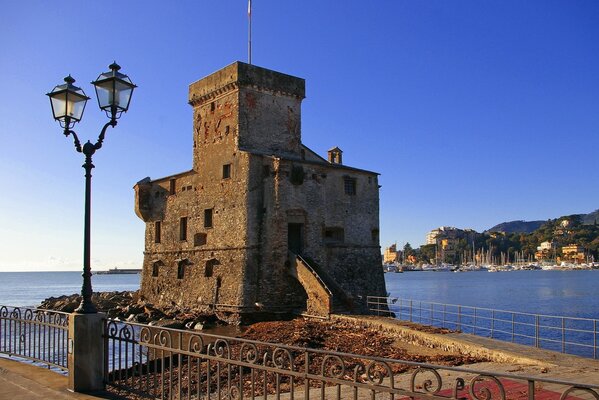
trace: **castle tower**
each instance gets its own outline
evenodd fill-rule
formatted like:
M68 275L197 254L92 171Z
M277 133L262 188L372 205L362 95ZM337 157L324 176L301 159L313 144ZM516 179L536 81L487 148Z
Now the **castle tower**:
M189 90L189 102L194 110L194 170L199 171L207 165L211 164L211 154L220 153L217 148L222 147L270 155L299 156L301 149L301 102L305 96L305 80L241 62L236 62L190 85Z
M156 306L189 308L213 314L230 321L245 322L258 318L271 318L290 313L304 313L327 317L332 311L368 312L364 300L368 295L381 296L385 291L378 234L378 173L342 165L340 148L331 149L328 161L301 143L301 103L305 96L305 83L303 79L240 62L236 62L190 85L189 102L193 109L193 166L191 170L154 180L146 177L135 185L135 212L146 224L144 262L140 294Z

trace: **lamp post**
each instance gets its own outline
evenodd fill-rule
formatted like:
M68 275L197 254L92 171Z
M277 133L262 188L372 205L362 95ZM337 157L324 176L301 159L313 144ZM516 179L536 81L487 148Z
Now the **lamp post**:
M90 262L91 254L90 238L91 234L91 171L94 167L92 160L93 154L101 148L108 126L115 127L122 113L128 110L133 90L136 86L131 81L128 76L119 72L120 68L118 64L114 63L109 66L110 71L101 74L95 81L91 82L95 87L96 95L100 109L104 111L110 120L104 125L97 140L93 145L89 140L82 147L77 135L72 129L82 118L86 103L89 99L81 88L74 85L75 81L70 75L63 79L65 83L57 86L47 95L50 99L53 115L63 129L63 134L67 137L72 134L76 151L85 155L85 162L82 166L85 170L85 205L84 228L84 249L83 280L81 293L82 299L80 305L74 312L78 313L89 314L98 312L92 301L91 268Z

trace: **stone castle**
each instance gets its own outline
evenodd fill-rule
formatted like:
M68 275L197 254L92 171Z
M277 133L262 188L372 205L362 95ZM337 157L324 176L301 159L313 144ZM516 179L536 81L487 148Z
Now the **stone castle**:
M219 318L235 322L247 322L263 318L276 318L288 313L327 316L332 312L367 312L366 295L382 296L386 295L379 243L379 189L377 173L342 165L342 150L336 147L328 151L328 159L323 158L301 143L301 103L305 95L305 80L241 62L236 62L190 85L188 102L193 108L193 169L160 179L145 178L135 185L135 212L146 223L141 295L157 306L180 306L216 314Z

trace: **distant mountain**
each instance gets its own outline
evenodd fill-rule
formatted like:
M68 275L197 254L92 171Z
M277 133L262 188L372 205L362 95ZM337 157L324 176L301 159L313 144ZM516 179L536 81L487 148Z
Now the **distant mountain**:
M532 233L543 225L546 221L538 220L540 221L527 221L519 220L517 221L505 222L494 226L486 231L489 232L494 232L517 233Z
M517 221L505 222L494 226L486 231L487 232L523 233L531 233L538 229L548 221L527 221L519 220ZM599 209L591 213L587 214L578 214L583 225L591 225L595 223L595 220L599 225Z
M596 221L599 225L599 209L591 213L582 216L582 223L586 225L593 225Z

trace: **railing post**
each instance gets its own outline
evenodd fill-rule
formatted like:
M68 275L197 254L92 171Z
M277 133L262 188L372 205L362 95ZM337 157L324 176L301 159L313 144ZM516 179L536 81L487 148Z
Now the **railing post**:
M515 323L514 322L514 313L511 313L512 325L512 333L511 342L514 342Z
M457 325L457 330L460 331L461 331L461 305L458 305Z
M491 325L491 338L495 337L494 336L494 329L495 315L495 311L493 308L492 312Z
M477 317L477 309L478 308L474 307L474 317L473 330L473 334L476 335L476 331Z
M539 316L537 313L535 316L535 347L539 348Z
M434 325L433 320L433 316L434 312L433 303L431 303L430 310L430 325L432 326Z
M87 314L77 313L71 313L69 317L68 360L68 366L69 370L68 379L68 389L77 392L89 392L101 390L105 389L104 380L104 375L105 371L104 364L105 360L104 353L104 342L103 338L105 314L101 313L91 313Z
M443 307L443 320L442 327L445 328L446 326L445 327L446 323L445 325L446 317L446 305L444 302Z
M563 317L561 318L562 332L562 353L565 353L565 321Z
M409 319L411 323L413 320L413 302L410 298L410 302L409 305L410 309L409 314L410 318Z
M596 359L597 357L597 320L594 320L593 339L593 358Z

